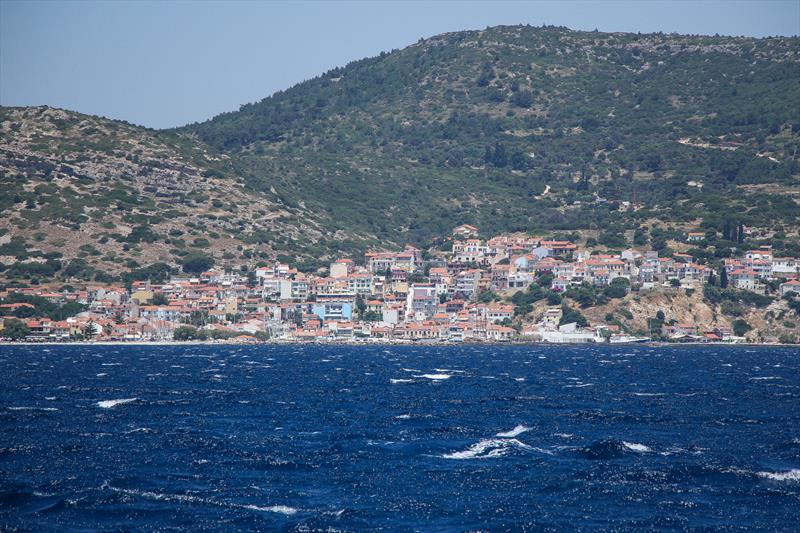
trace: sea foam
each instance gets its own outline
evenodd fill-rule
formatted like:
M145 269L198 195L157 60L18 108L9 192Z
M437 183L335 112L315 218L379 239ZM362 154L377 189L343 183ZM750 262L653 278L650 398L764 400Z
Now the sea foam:
M763 478L770 479L776 481L781 481L796 482L800 481L800 469L793 469L788 471L782 472L767 472L765 471L757 472L756 475Z
M506 438L512 438L530 430L531 428L527 427L523 425L516 425L512 430L504 432L500 432L496 434L497 437Z
M158 501L175 501L189 503L198 503L223 507L244 509L262 512L269 512L290 515L296 514L299 511L295 508L283 505L261 506L250 504L240 504L215 500L191 495L171 494L159 493L148 491L143 491L114 487L105 482L102 487L117 492Z
M623 446L629 450L640 453L647 453L652 452L652 449L645 445L637 443L633 443L622 441Z
M501 457L515 449L529 451L534 450L534 448L514 438L503 438L501 439L484 439L465 450L442 455L441 457L447 459L465 460L470 459L480 459Z
M97 402L97 406L101 408L106 408L104 409L112 408L118 405L125 404L137 401L139 398L128 398L126 399L119 399L99 401Z

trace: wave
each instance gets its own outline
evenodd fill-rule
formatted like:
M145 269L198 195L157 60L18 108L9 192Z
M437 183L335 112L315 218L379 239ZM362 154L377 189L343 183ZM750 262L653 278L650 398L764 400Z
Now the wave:
M277 513L287 515L292 515L297 513L299 509L283 505L259 506L252 504L239 504L231 502L220 501L191 495L169 494L120 488L112 486L105 481L101 488L129 495L160 501L172 501L203 504L265 512Z
M420 375L416 375L413 377L417 377L424 378L437 381L449 379L449 378L453 376L449 374L424 374Z
M514 438L505 438L501 439L485 439L475 444L466 450L441 455L442 458L449 459L463 460L472 459L481 459L501 457L506 455L513 450L532 451L536 449Z
M240 508L264 512L280 513L278 514L292 515L298 512L296 508L291 507L283 505L276 505L263 507L254 505L233 505L236 507L240 507Z
M403 379L391 378L390 381L392 384L405 383L411 383L415 381L411 379Z
M593 460L607 460L620 458L632 453L651 453L652 449L642 444L616 440L612 439L606 439L594 443L580 450L580 452L585 458Z
M98 407L107 409L112 408L118 405L125 404L137 401L139 398L128 398L126 399L118 399L99 401L96 403Z
M506 438L512 438L517 436L532 429L523 425L516 425L512 430L504 432L500 432L496 434L497 437Z
M631 443L626 441L622 441L623 446L628 449L635 452L640 453L648 453L652 452L652 449L642 444L636 443Z
M777 481L800 482L800 469L793 469L788 471L782 472L770 472L764 471L756 472L756 475L760 477L772 480Z
M42 411L49 412L58 411L58 408L50 407L40 407L18 406L7 407L8 410L17 411Z

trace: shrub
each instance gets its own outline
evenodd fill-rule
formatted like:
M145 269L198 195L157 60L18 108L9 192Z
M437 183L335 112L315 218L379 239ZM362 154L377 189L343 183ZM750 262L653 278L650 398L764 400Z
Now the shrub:
M745 320L741 319L736 319L732 324L733 331L736 336L744 336L747 332L751 330L752 328Z
M23 321L16 319L6 319L3 324L2 335L4 337L16 341L23 340L31 331Z
M562 317L559 323L561 325L572 323L576 323L579 327L583 327L588 326L588 321L585 317L580 311L570 308L569 306L563 305L562 308Z
M180 326L174 330L173 339L177 341L203 340L207 339L207 335L203 330L199 330L191 326Z

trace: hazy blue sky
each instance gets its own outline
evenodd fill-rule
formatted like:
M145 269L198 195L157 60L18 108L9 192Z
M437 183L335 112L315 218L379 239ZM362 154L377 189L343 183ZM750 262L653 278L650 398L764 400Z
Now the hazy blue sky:
M800 34L800 0L685 1L437 2L163 2L135 1L93 2L0 0L0 105L49 105L120 119L152 127L168 127L199 121L264 97L337 66L409 44L438 33L503 24L561 25L584 30L667 32L760 36Z

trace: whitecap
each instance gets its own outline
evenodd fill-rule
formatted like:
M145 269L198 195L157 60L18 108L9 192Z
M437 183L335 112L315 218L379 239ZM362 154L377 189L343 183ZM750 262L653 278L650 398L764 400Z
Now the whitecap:
M504 432L500 432L496 434L497 437L508 438L512 438L517 436L532 429L523 425L516 425L512 430Z
M635 393L631 393L636 396L649 397L656 397L665 396L665 393L651 393L633 392Z
M751 380L775 380L782 379L781 377L775 376L765 376L761 377L754 377L748 378Z
M417 369L401 368L402 371L409 372L419 372L422 370Z
M770 479L776 481L781 481L796 482L800 481L800 469L793 469L788 471L782 472L767 472L765 471L757 472L756 475L763 478Z
M412 415L408 414L401 414L403 415L398 415L393 418L397 419L401 419L404 420L411 419L412 417Z
M265 506L265 507L253 505L243 505L242 508L256 511L277 513L287 515L292 515L298 513L297 509L289 506L281 505Z
M516 381L519 382L523 382L527 379L523 377L518 377L513 379Z
M391 378L390 381L392 384L405 383L411 383L415 381L411 379L399 379Z
M299 511L295 508L284 505L260 506L249 504L239 504L231 502L227 502L204 498L198 496L188 495L158 493L149 491L141 491L114 487L105 482L102 487L113 491L159 501L173 501L208 504L223 507L244 509L262 512L268 512L292 515Z
M449 374L425 374L421 375L418 375L413 377L419 377L437 381L449 379L449 378L453 376Z
M466 450L441 455L442 458L460 460L493 458L505 456L509 452L515 449L526 451L541 451L549 454L549 452L532 447L516 439L511 438L509 439L485 439L475 444Z
M645 445L637 443L633 443L622 441L623 446L629 450L639 453L647 453L652 452L652 449Z
M58 411L58 408L50 407L40 407L18 406L11 406L6 408L9 410L18 411L24 411L28 410L33 411L44 411L49 412Z
M96 403L98 407L107 409L112 408L118 405L130 403L138 400L138 398L128 398L126 399L119 399L100 401Z

